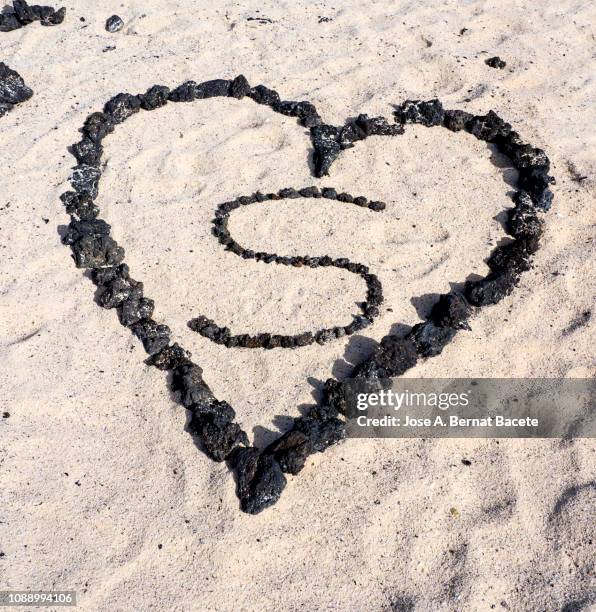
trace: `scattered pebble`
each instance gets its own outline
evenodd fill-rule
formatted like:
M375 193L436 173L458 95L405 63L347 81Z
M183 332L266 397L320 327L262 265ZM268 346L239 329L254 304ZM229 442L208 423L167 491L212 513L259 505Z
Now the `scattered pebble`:
M505 68L506 64L506 62L497 56L494 57L492 57L485 60L485 64L492 68L501 69Z
M120 31L124 27L124 23L122 19L117 15L113 15L107 19L106 23L105 28L108 32L113 33Z

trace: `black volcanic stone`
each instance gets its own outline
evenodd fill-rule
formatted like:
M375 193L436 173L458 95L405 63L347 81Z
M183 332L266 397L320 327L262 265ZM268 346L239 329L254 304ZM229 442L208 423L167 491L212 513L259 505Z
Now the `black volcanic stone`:
M472 114L459 110L445 110L444 116L443 125L448 129L455 132L463 130L466 128L466 124L473 118Z
M227 97L230 93L231 82L229 80L219 79L203 82L196 86L196 99L204 99L214 97Z
M120 31L124 27L124 23L122 19L117 15L111 15L106 21L105 28L108 32L113 33Z
M243 75L239 75L232 81L229 90L229 96L233 97L237 99L241 99L249 94L251 90L251 88L247 80Z
M0 15L0 32L7 32L15 30L24 26L18 20L15 13L4 13Z
M21 103L32 97L33 92L30 88L26 86L21 76L15 71L11 69L5 64L0 61L0 117L10 111L14 105Z
M510 294L513 290L517 282L517 275L507 272L491 274L484 279L477 281L467 281L465 289L465 294L468 301L473 305L478 307L496 304Z
M497 56L495 56L485 60L485 64L492 68L501 69L502 69L506 66L506 62Z
M87 221L80 221L73 218L70 223L66 232L62 239L62 243L66 245L72 245L78 241L84 236L107 236L110 232L110 225L100 219L94 219Z
M256 514L276 503L286 485L286 479L279 464L273 456L259 453L258 449L251 447L238 449L232 456L232 465L237 477L237 493L240 500L241 508L245 513Z
M99 213L99 209L95 204L92 198L87 194L78 194L77 192L69 191L62 194L60 197L65 206L66 212L78 220L89 221L95 219Z
M189 102L194 101L197 97L197 82L190 80L180 85L173 90L169 92L168 97L169 100L175 102Z
M466 122L466 129L477 138L489 142L493 142L499 139L502 140L506 139L511 130L511 125L505 122L492 110L483 116L474 116Z
M157 353L166 347L169 343L171 331L168 326L159 324L151 319L144 319L135 324L131 328L133 332L142 342L147 353L151 355Z
M394 114L397 122L404 124L407 123L416 123L421 124L427 127L441 125L444 118L444 111L441 103L437 98L429 101L411 100L407 100L402 104L396 107Z
M310 186L312 187L308 187L300 189L299 192L302 197L311 197L315 198L317 197L321 197L321 193L318 187L314 186Z
M129 268L127 264L123 263L118 265L100 268L92 270L92 279L95 284L100 287L105 287L116 278L129 278Z
M149 357L146 361L147 365L151 365L162 371L168 370L172 370L183 364L188 362L191 354L176 343L173 344L168 346L157 353Z
M521 189L526 191L530 196L535 206L547 212L550 208L554 197L550 187L554 179L541 169L524 170L524 169L520 171L518 184Z
M491 254L487 262L487 264L493 272L508 272L515 275L518 275L525 271L529 270L531 266L530 261L530 254L524 241L514 241L507 244L497 247Z
M438 326L429 320L414 326L410 332L406 337L413 342L419 355L426 358L438 355L442 352L444 346L452 340L456 333L456 329L449 327L444 327Z
M313 159L315 167L315 176L320 177L327 175L332 163L339 155L341 148L338 140L339 136L339 132L338 128L330 125L323 124L315 126L311 130L311 138L314 149Z
M202 369L197 365L193 363L186 363L177 367L174 371L172 382L172 390L181 392L181 402L186 408L190 408L194 405L201 405L213 402L215 399L211 391L202 378Z
M374 355L355 369L354 377L361 377L373 380L393 377L401 375L416 364L418 357L416 347L413 342L409 339L391 335L387 335L382 339L381 344Z
M283 472L295 475L303 469L306 459L313 451L309 437L303 432L296 430L290 430L271 444L264 450L264 454L271 454L279 464Z
M280 97L278 93L274 90L268 88L263 85L258 85L251 89L247 95L259 104L266 105L273 107L280 102Z
M225 402L216 400L207 404L192 407L192 415L189 425L189 430L200 439L208 456L219 462L223 461L231 454L234 449L240 445L248 446L248 438L246 433L233 421L235 414L232 408Z
M84 194L89 196L93 199L97 198L99 180L101 176L101 171L97 167L86 164L80 164L74 168L71 177L71 184L74 190L80 194Z
M538 215L531 199L527 192L522 191L515 194L514 199L516 206L508 212L508 216L506 226L507 232L513 237L524 240L529 244L534 242L538 247L538 242L543 232L543 222Z
M155 85L148 89L145 93L140 95L141 108L145 110L153 110L167 104L170 93L170 88L163 86Z
M334 408L339 414L346 414L346 399L344 385L334 378L328 378L323 387L323 403Z
M330 418L321 420L308 416L296 419L294 425L294 429L304 434L308 439L313 450L317 452L324 452L327 447L336 443L345 437L345 423L336 418Z
M434 304L429 317L435 324L441 327L448 327L456 329L465 329L469 331L470 327L467 321L471 314L470 307L462 294L456 293L448 293L440 296L439 300Z
M139 111L141 107L141 102L140 97L125 93L120 93L115 96L106 103L104 109L105 114L111 119L112 123L117 124L121 123L131 116Z
M82 131L92 140L97 143L100 143L104 137L113 132L114 128L114 124L109 116L102 112L94 112L86 120Z
M129 327L144 319L148 319L152 317L155 305L153 300L149 298L132 296L124 301L121 305L120 316L120 320L123 325Z
M84 137L83 139L72 146L72 153L80 164L85 164L93 166L99 166L101 157L103 153L103 147L99 144L95 142L88 137Z
M73 256L77 267L82 268L101 268L114 266L121 263L124 258L124 249L118 245L111 237L102 235L98 236L90 235L86 235L72 245Z
M0 32L6 32L18 29L39 20L42 26L50 26L57 25L63 22L66 13L66 9L62 8L58 10L48 6L30 5L24 0L13 0L12 12L7 11L0 14Z
M357 141L362 140L372 135L379 135L392 136L405 133L402 125L398 124L389 124L384 117L376 117L370 118L365 114L360 114L355 120L347 122L341 129L339 137L341 148L350 148Z
M306 127L310 128L321 124L321 120L314 106L310 102L280 101L273 106L273 109L277 112L285 115L298 117L300 122Z
M107 285L105 291L99 296L99 304L105 308L116 308L128 300L141 300L143 289L143 284L136 281L130 278L123 278L117 277Z

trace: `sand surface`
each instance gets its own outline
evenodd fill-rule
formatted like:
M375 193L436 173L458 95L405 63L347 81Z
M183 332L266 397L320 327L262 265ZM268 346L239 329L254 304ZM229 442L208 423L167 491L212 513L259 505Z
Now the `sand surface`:
M361 112L389 117L394 104L409 98L440 98L446 106L483 114L493 108L533 144L545 148L553 164L555 201L535 264L509 299L483 310L441 355L414 368L411 377L592 377L595 371L594 299L596 161L594 56L596 11L590 2L370 2L100 2L71 1L64 25L46 29L37 24L0 36L0 59L19 71L36 95L0 121L0 405L10 416L0 420L0 589L76 589L83 610L282 610L515 611L594 610L596 466L595 441L425 440L348 440L310 459L302 474L290 478L279 504L257 516L241 514L229 469L204 457L185 431L186 413L170 396L163 373L144 365L144 349L111 312L95 305L93 284L73 263L57 232L69 220L58 197L67 187L73 159L67 151L87 115L119 91L137 93L156 83L168 85L245 74L252 84L265 83L289 99L310 99L327 122L337 124ZM466 134L412 125L401 138L372 138L343 153L324 180L311 177L309 133L295 121L248 101L214 100L175 105L131 118L106 140L99 207L127 252L127 262L157 303L156 319L172 327L174 338L193 352L216 396L233 404L240 422L259 446L267 442L316 397L321 381L333 374L342 378L394 325L418 323L432 296L487 270L484 260L505 233L495 216L508 206L514 172L485 145ZM388 209L378 213L327 201L300 200L250 207L231 216L232 232L245 247L280 253L343 256L370 266L383 283L386 300L380 317L366 333L347 340L292 351L226 350L189 331L186 321L202 313L237 332L289 333L349 322L365 292L361 279L335 269L293 270L247 262L223 250L209 231L215 206L238 195L313 184L385 201ZM113 12L125 20L123 31L109 35L102 26ZM494 54L507 61L505 70L490 69L483 61Z

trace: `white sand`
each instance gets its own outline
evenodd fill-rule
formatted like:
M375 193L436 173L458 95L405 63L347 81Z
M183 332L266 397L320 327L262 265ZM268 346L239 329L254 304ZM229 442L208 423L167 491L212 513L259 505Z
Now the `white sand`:
M482 311L442 354L409 372L422 377L579 377L595 375L594 317L570 334L563 331L594 306L595 149L594 9L590 2L439 2L365 3L135 1L94 3L72 0L64 25L44 29L37 24L0 36L1 59L20 72L36 95L0 121L0 404L11 416L1 420L0 589L75 589L83 610L587 610L594 599L596 459L594 441L347 441L311 458L301 475L290 478L279 504L257 516L241 514L229 470L202 455L184 429L186 413L170 396L163 373L145 366L142 345L119 324L116 314L93 303L94 285L74 265L56 230L69 221L60 201L74 160L67 151L87 115L119 91L141 92L154 83L174 86L188 79L230 78L240 73L278 90L285 99L309 99L327 122L337 124L361 112L390 116L392 105L408 98L440 98L446 106L482 113L494 108L531 143L545 148L553 164L555 201L535 265L509 299ZM325 180L313 179L307 161L311 141L297 122L247 101L217 99L137 114L105 141L105 167L98 203L117 240L127 249L127 263L157 304L156 318L172 327L174 338L192 351L217 396L232 403L244 428L262 445L312 398L312 380L345 375L359 358L396 323L413 324L420 319L410 298L445 291L473 272L486 273L485 259L504 231L494 217L511 204L502 175L486 146L465 134L411 126L401 138L372 138L343 153ZM232 215L231 230L244 246L281 253L344 256L366 264L382 278L386 300L382 314L362 337L293 351L226 350L187 330L186 321L202 313L237 332L283 333L348 322L365 291L359 278L333 270L288 270L246 262L220 248L209 229L216 204L244 194L312 183L388 202L383 214L329 202L302 200L252 207ZM118 35L104 32L105 18L119 13L127 25ZM483 61L494 54L507 60L506 70L490 69ZM246 20L258 15L272 19L271 25ZM570 163L585 180L574 182Z

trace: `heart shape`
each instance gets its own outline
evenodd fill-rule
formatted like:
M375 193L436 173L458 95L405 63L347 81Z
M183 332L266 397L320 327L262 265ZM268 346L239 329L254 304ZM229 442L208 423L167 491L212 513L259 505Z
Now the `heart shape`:
M325 176L341 151L372 135L392 136L402 134L407 123L444 127L451 131L464 130L497 147L518 168L520 190L513 195L515 207L507 211L506 231L514 240L495 249L487 262L491 271L485 279L467 282L463 295L453 292L440 296L426 321L416 325L404 336L386 335L373 355L355 368L352 378L381 379L402 375L420 359L438 355L460 329L468 329L473 308L497 303L514 289L522 272L531 268L531 258L538 248L543 224L539 212L549 210L552 201L550 163L544 151L525 144L517 133L491 110L486 116L475 116L459 110L444 110L439 101L407 101L396 107L394 124L384 118L361 115L339 127L325 124L310 102L282 101L278 93L262 85L251 87L243 75L231 80L218 79L199 84L189 80L173 90L163 86L153 86L143 95L119 94L107 102L103 111L89 115L82 129L83 138L70 148L78 163L71 177L72 190L60 196L72 218L62 242L71 246L77 267L91 269L93 282L103 290L98 301L105 308L118 308L120 319L142 342L149 356L147 363L172 374L172 388L179 393L179 402L191 412L190 431L201 441L204 452L215 461L226 461L237 477L237 491L243 511L256 514L277 501L286 484L284 473L298 474L310 453L321 452L344 437L346 400L342 383L332 378L325 382L322 402L311 409L308 415L294 419L292 428L263 450L250 446L247 435L236 422L233 407L215 397L203 379L201 368L191 360L191 355L177 344L170 344L170 328L153 320L154 302L143 295L143 284L133 279L124 261L124 250L110 237L110 226L98 217L99 211L94 202L98 194L103 139L119 124L141 110L153 110L171 102L186 102L220 96L240 99L247 97L279 113L297 118L300 124L310 129L315 176ZM380 282L365 266L340 259L307 256L287 258L271 253L256 253L237 244L227 229L228 215L238 207L270 200L300 197L336 199L381 211L384 204L337 192L330 188L307 187L297 190L287 187L274 194L255 193L218 206L213 231L225 248L244 258L285 265L316 267L329 264L361 275L369 288L362 315L346 328L334 328L290 336L277 336L269 334L235 336L202 316L188 323L191 328L214 341L230 347L292 348L316 341L322 343L361 329L371 323L383 298Z

